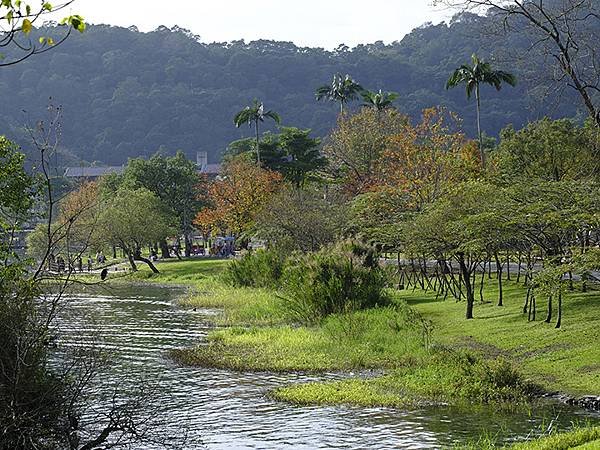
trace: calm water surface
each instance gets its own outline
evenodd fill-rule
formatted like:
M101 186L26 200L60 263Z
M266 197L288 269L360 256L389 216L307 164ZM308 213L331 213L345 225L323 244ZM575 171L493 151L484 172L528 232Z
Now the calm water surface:
M599 418L583 411L552 404L529 413L497 413L489 409L468 412L450 408L430 408L408 411L380 408L322 407L297 407L270 400L266 395L270 389L290 383L340 377L335 374L314 375L255 373L240 373L210 369L179 367L166 358L167 350L195 345L203 340L212 327L212 320L217 310L191 310L177 305L176 298L184 292L174 288L139 286L128 286L72 295L69 299L70 309L61 326L65 338L60 345L71 346L84 344L97 335L102 336L101 345L112 351L112 365L102 376L103 382L144 377L160 385L160 401L169 411L160 418L165 422L165 429L186 429L191 442L196 438L204 444L189 444L189 448L230 449L260 448L279 449L291 448L298 449L342 448L347 449L438 449L473 440L480 434L498 435L504 442L526 437L531 431L552 424L565 427L574 421Z

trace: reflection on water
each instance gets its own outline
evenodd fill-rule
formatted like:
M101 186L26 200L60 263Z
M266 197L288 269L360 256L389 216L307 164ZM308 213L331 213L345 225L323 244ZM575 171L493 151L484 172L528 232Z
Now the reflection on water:
M271 389L288 383L341 377L335 374L316 375L253 373L239 373L210 369L179 367L164 357L167 350L194 345L203 339L211 327L211 320L216 312L212 310L192 310L177 306L175 298L183 292L174 288L129 286L72 295L69 299L70 306L61 323L65 346L80 345L90 341L96 333L103 337L101 345L113 351L114 362L102 379L108 383L113 379L131 378L140 375L159 382L169 413L164 416L165 428L174 429L186 425L189 436L199 438L209 449L254 448L363 448L367 449L384 448L427 449L441 448L475 439L481 434L497 435L506 441L522 438L532 430L557 418L556 423L566 427L572 422L588 418L599 419L585 412L554 405L529 413L496 413L489 409L466 412L451 408L430 408L408 411L381 408L321 407L297 407L272 401L265 394Z

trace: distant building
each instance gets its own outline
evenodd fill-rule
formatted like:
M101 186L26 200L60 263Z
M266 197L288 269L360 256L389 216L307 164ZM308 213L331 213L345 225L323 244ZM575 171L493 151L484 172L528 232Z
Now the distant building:
M106 166L104 167L100 166L98 167L67 167L65 170L64 177L69 178L80 178L93 179L101 177L101 176L113 173L121 174L124 170L124 166Z
M105 175L113 173L120 174L124 172L124 166L95 166L93 167L67 167L65 170L64 177L71 179L95 179ZM199 151L196 155L196 165L198 169L198 173L206 175L211 178L216 177L219 173L221 169L221 164L208 164L208 153Z
M221 169L221 164L208 164L208 153L204 151L198 151L196 154L196 165L200 174L204 174L210 177L214 177L218 175Z

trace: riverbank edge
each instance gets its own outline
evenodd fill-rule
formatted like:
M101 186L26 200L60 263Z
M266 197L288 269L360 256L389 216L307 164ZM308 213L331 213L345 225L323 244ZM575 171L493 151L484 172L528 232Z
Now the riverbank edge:
M600 396L589 395L581 396L574 395L566 390L558 392L551 389L546 389L545 398L551 398L561 402L591 409L597 408L600 403ZM177 277L166 280L160 280L164 277L147 274L143 274L135 278L135 282L149 283L167 285L192 286L191 293L195 290L202 290L202 282L190 283L189 278L185 279ZM210 366L234 370L253 371L268 371L291 372L298 371L307 372L306 368L257 367L253 367L249 364L245 363L235 367L218 365L217 361L212 360ZM223 307L227 316L232 304L214 302L204 295L192 295L185 300L185 304L192 307ZM174 355L179 362L192 365L199 362L190 357L190 349L180 350L178 355ZM209 270L210 275L204 277L205 281L224 267L225 262L221 261L217 271ZM341 369L335 367L319 369L310 372L322 372ZM219 325L240 325L234 322L225 320ZM201 261L201 264L208 266L213 264L215 260ZM232 288L226 288L233 295L240 290ZM240 348L240 359L248 349ZM168 265L172 267L176 264L182 264L182 262L173 262ZM349 367L340 370L356 370L356 368ZM255 290L249 289L244 289L244 293ZM192 270L191 265L198 265L188 261ZM265 325L260 323L261 327ZM277 320L275 322L282 322Z

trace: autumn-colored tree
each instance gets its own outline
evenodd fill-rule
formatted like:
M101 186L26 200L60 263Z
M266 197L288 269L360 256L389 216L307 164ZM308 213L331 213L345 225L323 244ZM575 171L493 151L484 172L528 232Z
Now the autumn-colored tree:
M251 227L261 210L273 194L279 190L282 185L282 176L278 173L262 168L243 158L236 158L226 163L220 176L209 186L206 201L210 206L200 211L196 217L195 224L202 229L217 229L237 234L247 231Z
M423 111L421 122L415 125L406 123L398 133L387 138L387 146L377 163L376 172L377 176L376 189L381 187L399 189L406 193L407 207L418 210L441 195L447 186L471 178L478 173L480 162L476 143L459 131L459 121L454 115L441 108L431 108Z
M59 204L58 215L48 229L48 224L39 224L28 237L28 253L39 260L45 260L51 253L63 256L69 264L74 266L77 259L82 256L91 243L95 241L95 235L98 231L97 227L98 215L101 209L101 201L98 183L94 182L83 182L79 187L64 197Z
M408 122L407 117L392 109L378 111L373 108L363 108L359 113L350 116L346 115L340 115L337 125L328 138L322 152L329 162L330 176L341 184L345 192L352 197L361 193L368 191L375 180L374 176L378 161L388 145L388 138L402 132Z

